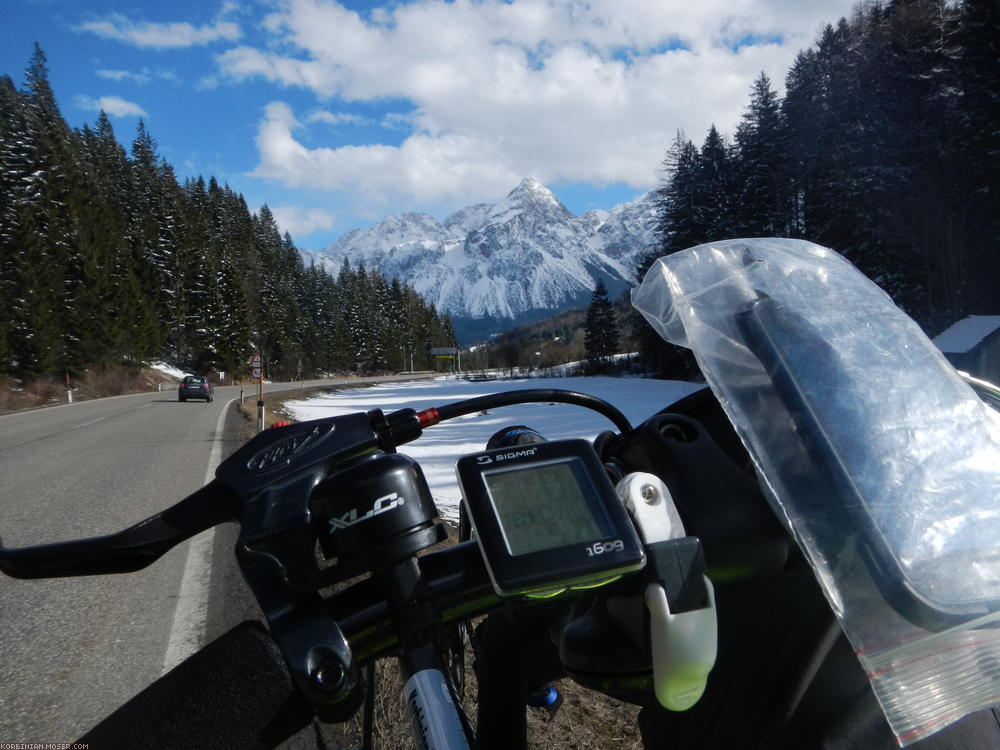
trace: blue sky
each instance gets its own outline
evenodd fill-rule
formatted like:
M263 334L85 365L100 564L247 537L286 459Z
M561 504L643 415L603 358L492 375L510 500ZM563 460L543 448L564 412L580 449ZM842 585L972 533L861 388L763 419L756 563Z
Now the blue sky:
M751 81L764 70L779 90L796 51L812 44L822 25L850 12L854 0L456 0L372 3L347 0L263 0L251 2L82 2L78 0L5 0L0 36L0 68L19 84L36 40L48 56L51 80L64 116L74 128L94 121L101 106L110 114L120 141L129 146L140 116L180 177L213 175L244 195L252 209L267 203L301 248L320 249L349 229L370 225L388 212L425 211L439 218L470 203L499 201L526 175L540 178L574 213L616 205L659 185L663 154L679 128L698 144L711 124L731 134L746 104Z

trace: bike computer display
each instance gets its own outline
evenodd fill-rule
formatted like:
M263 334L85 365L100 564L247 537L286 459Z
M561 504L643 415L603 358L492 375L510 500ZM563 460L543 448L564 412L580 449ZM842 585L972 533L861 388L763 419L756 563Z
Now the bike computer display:
M528 595L543 596L559 594L569 588L584 588L601 585L642 567L646 559L635 529L591 445L585 440L564 440L504 448L464 456L457 462L457 472L465 503L495 590L502 596Z

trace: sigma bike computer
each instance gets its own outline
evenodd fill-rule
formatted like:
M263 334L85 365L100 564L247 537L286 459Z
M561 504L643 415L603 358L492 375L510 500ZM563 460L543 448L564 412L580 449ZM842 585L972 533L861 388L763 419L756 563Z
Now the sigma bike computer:
M644 551L630 519L592 446L585 440L563 440L497 449L461 457L456 468L463 497L495 590L502 596L554 596L569 589L588 588L611 582L627 572L640 569L645 563Z

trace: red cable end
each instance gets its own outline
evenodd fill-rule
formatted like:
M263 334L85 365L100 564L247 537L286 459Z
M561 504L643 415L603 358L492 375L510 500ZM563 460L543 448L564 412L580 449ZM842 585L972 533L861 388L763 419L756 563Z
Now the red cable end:
M289 426L293 424L291 421L275 421L269 428L277 428Z
M439 423L440 419L437 409L433 408L431 408L418 412L417 415L421 429Z

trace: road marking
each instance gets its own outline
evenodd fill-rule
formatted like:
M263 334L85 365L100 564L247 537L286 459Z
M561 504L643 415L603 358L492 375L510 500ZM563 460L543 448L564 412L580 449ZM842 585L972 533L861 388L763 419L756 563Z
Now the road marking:
M106 417L102 417L77 425L76 425L68 429L78 429L90 425L97 423L106 419Z
M205 635L210 588L212 559L215 532L214 527L199 534L190 540L175 611L162 667L161 674L165 674L201 648ZM232 398L224 405L218 421L210 454L208 466L203 484L209 483L214 477L215 470L221 461L224 421L229 407L237 398Z
M146 405L138 407L134 410L140 410L152 407L154 405L152 404L146 404Z

